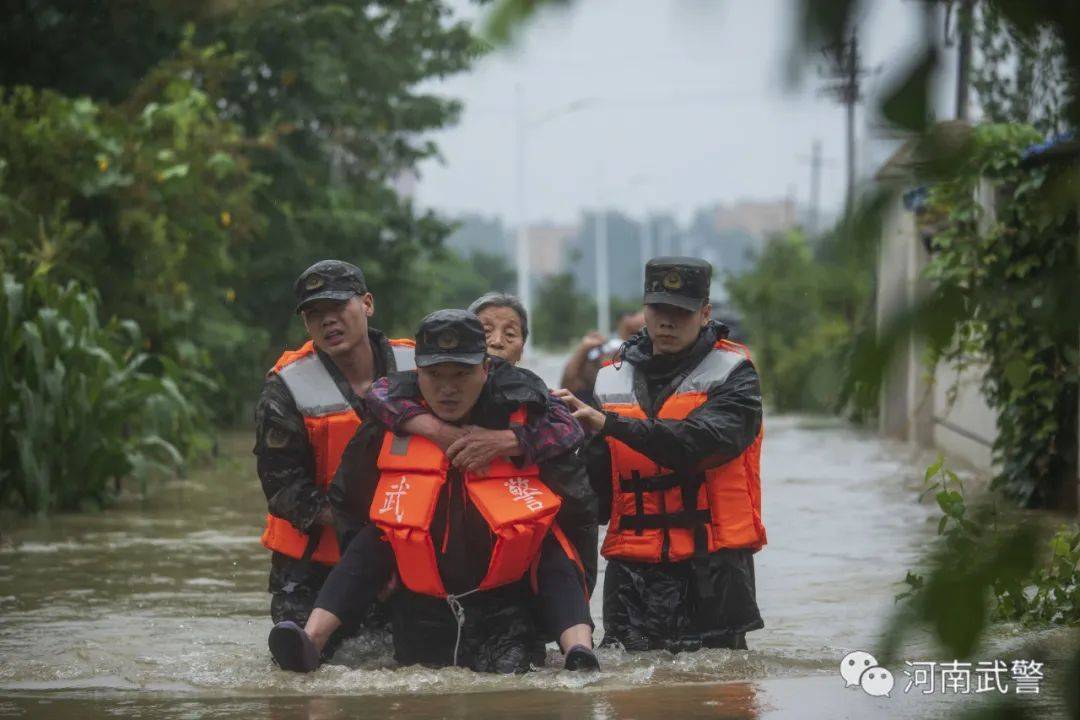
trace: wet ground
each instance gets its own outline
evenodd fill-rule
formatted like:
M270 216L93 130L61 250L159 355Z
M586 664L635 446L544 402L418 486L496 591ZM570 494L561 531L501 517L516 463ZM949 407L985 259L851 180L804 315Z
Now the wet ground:
M905 692L904 665L891 668L897 681L890 697L872 697L859 688L845 688L838 671L840 659L851 650L873 650L903 576L935 532L932 508L915 503L927 457L828 419L768 417L763 466L763 493L769 545L756 556L759 601L767 628L749 635L750 651L704 651L689 654L600 652L604 672L589 676L558 671L558 652L549 651L549 667L520 677L485 676L458 669L396 668L385 643L347 643L332 662L308 677L274 669L265 646L268 628L267 553L257 544L264 504L255 475L248 434L226 435L217 465L107 512L22 521L4 529L0 545L0 717L112 717L157 718L248 717L293 718L396 717L722 718L948 717L993 696ZM1040 694L1022 697L1049 717L1064 713L1054 685L1066 666L1051 659ZM1032 637L1005 628L977 660L1020 658ZM918 639L905 648L905 660L946 660ZM1057 630L1042 637L1052 649L1062 644L1066 634ZM593 611L601 629L598 596Z

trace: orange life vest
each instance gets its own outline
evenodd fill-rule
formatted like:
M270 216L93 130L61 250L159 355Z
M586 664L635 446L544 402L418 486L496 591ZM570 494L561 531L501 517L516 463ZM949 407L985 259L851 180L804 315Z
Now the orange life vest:
M763 427L753 443L742 454L725 464L688 475L663 467L620 441L607 437L611 458L613 492L610 524L601 550L604 557L643 562L679 561L724 548L750 548L756 551L766 543L766 533L761 518L760 455ZM751 358L745 346L723 339L683 380L673 394L663 403L656 417L665 420L682 420L706 401L709 389L724 381L741 362ZM595 394L603 409L630 418L643 419L647 416L634 397L634 366L625 362L602 367L596 379Z
M270 372L278 374L285 383L303 417L308 438L314 457L314 482L321 491L326 491L339 465L344 449L355 433L361 421L316 353L312 342L308 341L299 350L283 352ZM302 558L310 538L283 518L268 514L261 540L264 547L297 559ZM320 537L311 560L331 566L338 561L340 554L335 531L332 525L323 525L318 530ZM397 371L415 368L413 354L414 340L393 338L390 343Z
M448 597L437 563L435 549L430 529L439 495L450 469L449 459L436 444L420 436L397 436L387 431L378 460L380 475L369 517L385 534L392 546L400 578L406 587L417 593L443 598ZM464 479L469 502L474 502L496 539L487 570L477 590L487 590L521 580L539 556L541 546L561 505L561 499L541 482L539 468L535 465L519 468L505 458L494 459L483 474L466 473ZM511 422L522 422L526 413L520 409L511 416Z

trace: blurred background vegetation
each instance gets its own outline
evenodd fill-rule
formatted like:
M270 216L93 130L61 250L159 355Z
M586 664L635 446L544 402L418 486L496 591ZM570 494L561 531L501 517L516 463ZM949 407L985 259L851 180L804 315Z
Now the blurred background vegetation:
M103 500L121 478L167 467L177 468L212 449L214 426L242 422L268 365L284 345L299 341L290 286L300 270L322 257L344 257L361 262L374 291L392 286L395 292L378 295L377 326L391 333L410 333L423 308L466 302L494 285L512 285L505 269L441 250L449 224L400 197L393 184L437 150L424 135L455 120L458 104L417 90L423 81L463 70L482 46L442 3L226 2L153 0L109 3L7 2L0 35L0 271L4 279L5 365L0 384L0 505L36 511L77 507L85 499Z

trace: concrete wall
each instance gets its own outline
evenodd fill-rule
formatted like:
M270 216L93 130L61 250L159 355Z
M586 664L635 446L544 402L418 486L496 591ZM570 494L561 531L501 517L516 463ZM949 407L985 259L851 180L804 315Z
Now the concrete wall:
M995 414L986 404L979 389L982 373L977 366L968 368L962 373L942 363L931 372L925 365L925 344L908 333L898 339L891 363L882 386L880 400L879 431L884 435L940 450L984 472L992 470L991 446L996 436ZM903 206L899 198L885 216L878 265L876 309L879 332L887 332L892 321L910 310L928 288L920 276L928 260L928 253L919 237L914 214ZM950 403L951 390L955 384L955 399Z

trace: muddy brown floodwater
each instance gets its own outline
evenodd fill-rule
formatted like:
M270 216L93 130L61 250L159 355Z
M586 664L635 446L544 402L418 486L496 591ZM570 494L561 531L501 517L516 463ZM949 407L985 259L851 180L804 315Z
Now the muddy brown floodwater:
M903 576L935 533L932 508L915 503L927 457L832 420L768 416L763 465L763 499L769 545L756 556L758 597L767 628L748 635L749 651L706 650L688 654L600 652L604 671L593 675L559 672L559 654L551 646L548 667L515 677L481 675L459 669L397 668L385 641L347 642L331 662L308 676L281 672L271 664L265 640L270 626L266 588L268 555L258 543L265 504L255 475L249 434L226 434L216 465L106 512L9 522L0 541L0 717L92 718L340 718L353 717L426 718L775 718L948 717L986 700L990 695L905 692L904 666L891 667L896 683L890 697L872 697L857 687L846 689L837 669L849 650L873 650ZM1049 631L1037 637L1004 627L977 659L1015 659L1033 638L1064 649L1069 631ZM1048 718L1065 714L1057 685L1066 663L1058 656L1047 663L1040 693L1022 697ZM924 640L915 639L904 651L908 660L949 661ZM602 630L598 592L593 605L598 631Z

